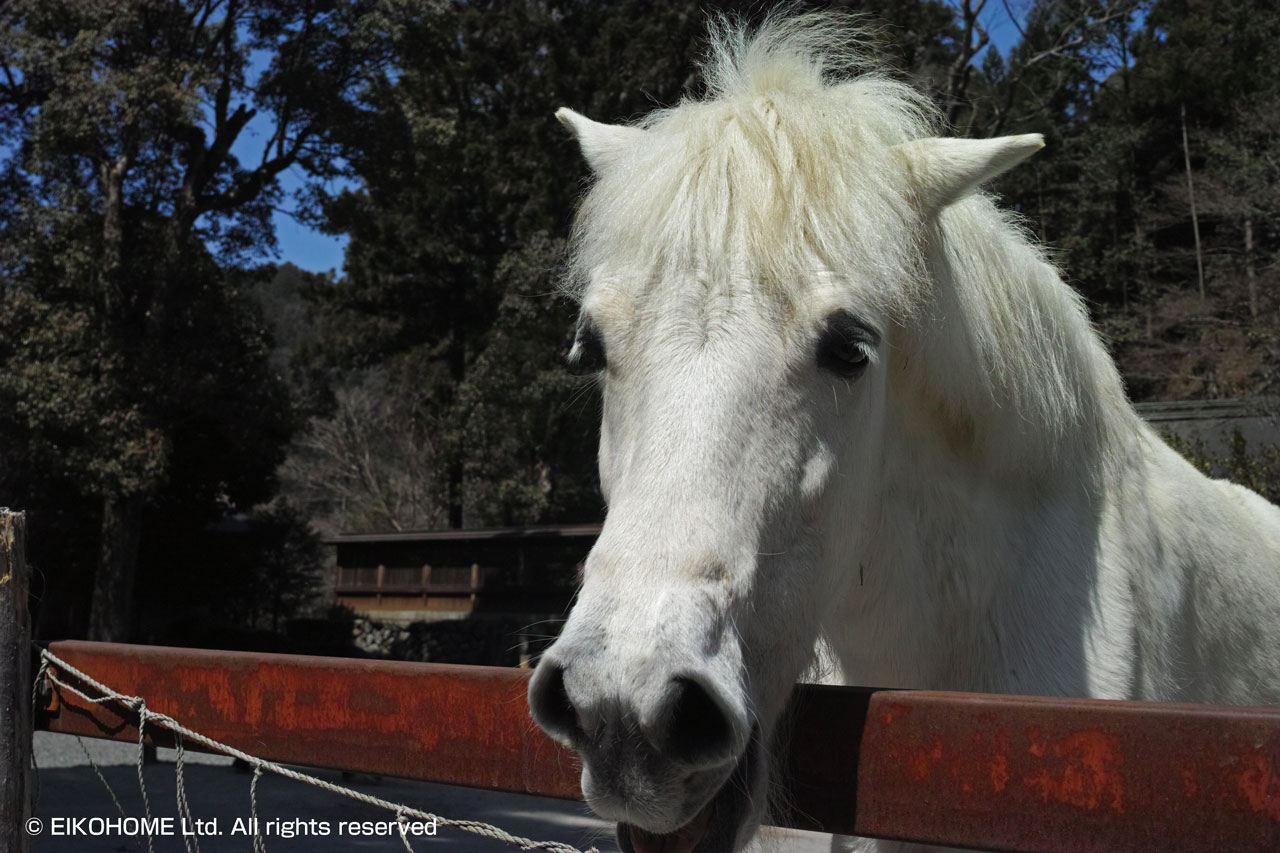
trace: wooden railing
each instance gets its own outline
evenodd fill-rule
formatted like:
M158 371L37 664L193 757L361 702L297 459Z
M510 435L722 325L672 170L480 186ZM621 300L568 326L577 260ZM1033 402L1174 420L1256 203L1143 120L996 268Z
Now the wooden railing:
M336 590L338 594L372 594L389 592L399 594L465 594L479 592L485 585L486 569L475 564L469 566L434 567L427 565L420 567L337 567Z

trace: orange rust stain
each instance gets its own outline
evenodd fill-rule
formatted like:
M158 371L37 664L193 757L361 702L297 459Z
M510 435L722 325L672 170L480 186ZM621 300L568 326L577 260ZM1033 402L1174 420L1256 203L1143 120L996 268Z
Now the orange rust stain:
M990 775L993 791L1001 792L1006 788L1009 777L1008 761L1007 757L1008 751L1008 740L1004 731L998 731L996 735L996 751L992 758L990 765Z
M1098 731L1084 730L1063 737L1052 744L1053 757L1061 760L1055 773L1048 767L1043 767L1024 777L1023 784L1035 791L1043 801L1053 800L1090 811L1106 808L1123 814L1125 784L1122 763L1115 738Z
M1184 793L1185 797L1189 799L1194 797L1198 792L1198 784L1193 773L1189 770L1182 771L1182 780Z
M941 740L936 738L928 749L921 748L914 751L909 760L912 773L917 781L922 780L928 777L934 765L943 759L943 749Z
M1267 815L1273 822L1280 823L1280 775L1267 758L1259 754L1254 754L1244 759L1242 763L1246 765L1238 780L1238 787L1253 810Z
M885 724L889 724L893 723L896 717L900 716L904 717L910 714L911 707L904 703L892 703L886 705L881 715L881 719Z
M1001 792L1005 790L1009 777L1008 762L1006 757L1003 753L995 756L992 761L990 767L990 776L993 790L996 792Z
M1042 768L1024 777L1023 785L1036 791L1041 801L1046 802L1053 796L1056 789L1056 784L1046 769Z
M1033 727L1027 730L1027 738L1029 742L1028 752L1032 755L1038 757L1043 757L1045 753L1045 743L1040 728Z

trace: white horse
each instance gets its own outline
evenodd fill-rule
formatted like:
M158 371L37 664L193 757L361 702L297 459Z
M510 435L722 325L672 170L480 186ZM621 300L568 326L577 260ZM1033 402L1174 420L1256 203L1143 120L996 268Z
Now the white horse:
M910 88L873 73L852 74L839 26L805 18L770 22L753 35L722 27L705 68L710 95L651 115L636 126L607 126L561 109L596 178L579 211L572 262L582 310L570 361L599 374L604 398L598 469L609 510L574 610L529 687L533 717L548 733L581 753L583 794L594 812L617 822L625 851L731 851L748 843L764 813L774 728L794 683L824 640L847 682L912 688L1224 703L1280 703L1280 511L1250 491L1200 475L1137 417L1079 298L1018 225L975 188L1043 147L1038 134L983 140L930 138L934 114Z

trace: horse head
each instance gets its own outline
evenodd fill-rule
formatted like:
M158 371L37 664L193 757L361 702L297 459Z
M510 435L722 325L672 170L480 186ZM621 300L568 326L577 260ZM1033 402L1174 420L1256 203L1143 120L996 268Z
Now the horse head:
M792 685L810 661L827 612L857 578L858 556L869 547L880 515L888 390L904 358L901 335L925 282L921 236L941 210L1042 146L1038 135L981 141L929 138L930 111L909 88L874 74L833 80L822 65L833 36L824 24L772 22L753 37L723 31L707 71L710 96L652 115L636 126L606 126L564 109L556 115L576 137L595 177L576 222L573 267L581 309L570 364L598 377L604 397L598 469L609 512L586 565L583 587L561 635L540 661L529 691L533 719L553 737L577 750L583 761L582 790L593 811L619 823L623 849L726 851L745 845L763 816L768 797L771 746Z

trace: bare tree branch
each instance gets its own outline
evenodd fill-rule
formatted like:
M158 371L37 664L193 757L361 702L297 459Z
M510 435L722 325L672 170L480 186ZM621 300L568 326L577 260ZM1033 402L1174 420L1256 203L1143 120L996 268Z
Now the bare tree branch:
M279 474L288 502L307 510L327 532L368 529L408 529L439 525L444 516L431 498L436 452L408 402L385 385L382 375L374 373L337 392L337 408L330 417L312 419L305 433L296 441Z
M1131 15L1141 5L1141 0L1116 0L1112 3L1096 5L1063 3L1041 7L1049 11L1070 10L1071 14L1066 15L1056 22L1047 46L1025 55L1015 55L1004 76L998 83L1000 93L985 104L992 114L992 120L981 124L982 135L998 135L1012 120L1012 111L1017 96L1033 90L1023 82L1030 72L1051 60L1088 60L1078 52L1087 46L1094 35L1107 29L1110 25ZM954 123L968 102L969 79L966 74L953 78L961 85L948 93L948 119ZM1007 0L1002 0L1006 11L1022 38L1022 45L1028 44L1028 28L1019 24L1015 13ZM963 21L967 14L977 14L968 8L968 0L964 0L960 13ZM979 51L973 50L965 61L971 65L972 56ZM1061 85L1063 79L1059 75L1054 83ZM1036 93L1041 105L1045 102Z
M954 127L962 110L966 105L969 82L973 69L972 60L989 42L988 34L978 23L977 18L985 7L987 0L979 0L975 6L973 0L961 0L960 11L963 29L963 34L960 52L949 68L948 79L946 119L949 126Z

